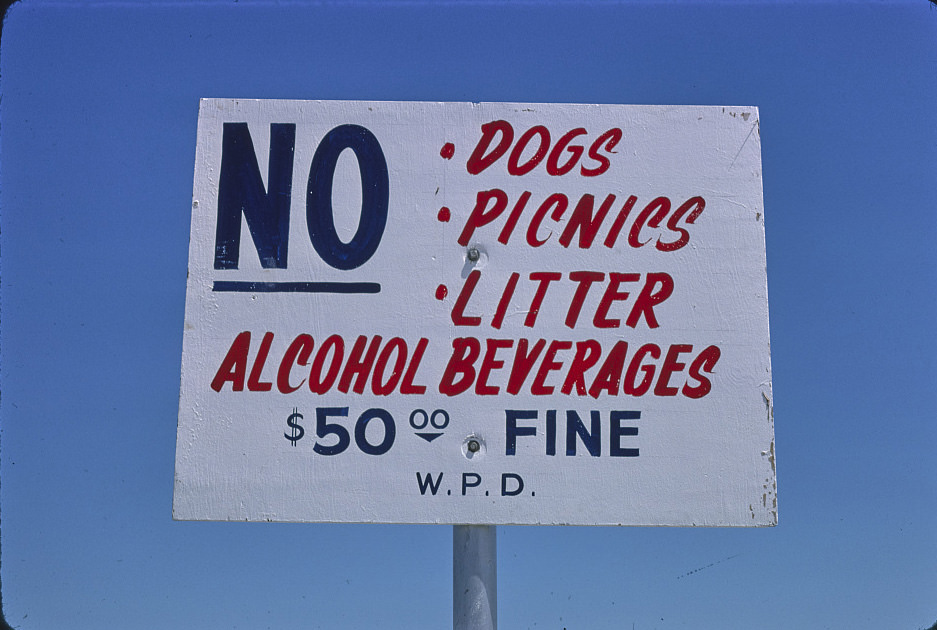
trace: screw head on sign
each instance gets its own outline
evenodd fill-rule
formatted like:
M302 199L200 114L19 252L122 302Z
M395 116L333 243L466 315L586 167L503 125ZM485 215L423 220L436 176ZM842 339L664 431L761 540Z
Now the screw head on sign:
M476 434L469 434L463 441L461 447L461 451L464 457L469 460L476 460L484 457L486 453L486 446L483 438Z
M478 261L480 257L480 253L478 249L474 247L467 249L467 259L472 262Z

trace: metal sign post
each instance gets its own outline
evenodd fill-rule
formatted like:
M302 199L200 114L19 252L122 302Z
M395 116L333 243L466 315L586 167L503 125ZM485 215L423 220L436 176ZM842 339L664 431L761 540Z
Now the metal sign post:
M497 534L495 526L470 525L454 525L453 531L453 630L497 630Z

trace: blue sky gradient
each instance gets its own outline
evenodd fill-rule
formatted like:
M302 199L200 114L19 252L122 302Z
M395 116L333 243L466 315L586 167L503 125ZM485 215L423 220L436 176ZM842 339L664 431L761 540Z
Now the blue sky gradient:
M439 628L451 626L451 527L443 526L288 525L172 522L171 508L182 330L198 102L201 97L757 105L761 120L780 525L766 529L499 527L499 615L502 628L579 629L922 628L937 620L937 479L933 464L937 435L937 248L937 7L925 0L886 2L553 2L24 2L8 13L0 47L0 453L3 609L11 626L32 630L60 628Z

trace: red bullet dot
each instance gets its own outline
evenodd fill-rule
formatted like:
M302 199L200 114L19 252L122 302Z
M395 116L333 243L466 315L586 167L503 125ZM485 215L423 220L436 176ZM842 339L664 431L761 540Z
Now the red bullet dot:
M437 217L440 222L449 222L451 215L450 211L448 207L442 207L439 211Z
M441 157L445 159L450 159L454 156L455 148L453 144L447 141L443 146L440 152Z
M440 284L436 289L435 296L437 300L443 300L448 295L448 291L445 285Z

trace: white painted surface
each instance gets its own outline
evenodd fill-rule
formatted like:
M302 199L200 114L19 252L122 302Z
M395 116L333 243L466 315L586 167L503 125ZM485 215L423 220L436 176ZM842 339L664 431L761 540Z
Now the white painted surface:
M175 519L484 524L774 525L777 518L760 148L757 108L733 107L207 100L201 102L195 174L174 498ZM374 254L356 269L340 270L327 265L312 246L306 223L307 182L316 149L328 131L345 124L361 125L374 135L387 163L389 188L386 226ZM295 124L287 268L262 268L243 217L238 269L214 269L224 123L247 123L265 187L272 123ZM359 335L406 342L412 385L424 393L401 393L402 376L389 395L374 394L370 377L363 393L309 390L310 365L285 364L292 392L279 391L278 372L288 346L304 333L313 339L312 363L323 341L336 334L344 340L346 358ZM548 156L526 175L507 174L510 151L478 175L469 173L466 163L482 136L482 124L508 120L518 137L537 124L548 128L553 145L565 132L582 127L585 155L569 174L547 174ZM478 338L482 356L473 364L477 375L489 340L501 340L487 383L496 396L472 388L452 396L440 390L455 339ZM617 393L561 391L578 349L601 348L601 358L582 375L588 389L618 341L628 344ZM339 157L332 194L337 234L346 244L355 232L363 197L352 151ZM379 283L375 294L212 291L217 282ZM582 195L594 195L596 210L609 195L616 196L590 248L559 242ZM355 439L355 423L364 411L386 410L397 430L392 446L379 456L362 452ZM235 391L236 378L221 379L219 392L211 387L237 335L251 332L244 380L270 384L270 391ZM661 348L651 389L640 395L623 393L628 368L638 349L649 343ZM467 247L457 243L481 192L501 188L509 201L502 215L474 230ZM648 278L665 278L672 278L673 293L652 308L657 327L643 315L632 328L625 323ZM575 411L589 429L591 412L599 412L601 433L597 457L577 438L575 456L567 455L567 410ZM332 456L315 452L336 443L335 436L316 438L316 408L346 408L349 416L322 418L349 431L349 448ZM516 395L505 390L522 338L533 348L543 338L544 348ZM597 327L595 315L612 273L639 274L637 281L620 285L630 296L611 302L605 320L621 320L618 327ZM546 241L536 248L527 242L527 229L541 202L557 192L570 201L559 221L548 217L530 233ZM690 240L671 252L655 246L675 242L681 234L666 225L678 207L695 196L706 202L694 223L675 219ZM587 293L574 328L566 324L577 283L568 274L579 270L605 274ZM657 228L645 224L628 244L629 232L648 203L665 196L673 206ZM596 154L609 158L606 172L586 177L579 167L596 168L601 162L587 157L590 145L610 128L623 131L617 146L597 145ZM455 325L453 315L457 299L474 270L481 274L463 315L480 317L480 326ZM527 320L537 284L529 273L558 272L562 279L549 285L535 322ZM446 411L450 422L441 430L411 428L409 420L416 409ZM536 435L517 435L515 454L508 454L507 411L536 412L536 419L518 419L517 426L535 428ZM666 354L691 345L676 361L684 364L654 393ZM506 245L497 240L523 192L532 193ZM556 341L556 368L542 378L549 395L533 386L547 350ZM628 197L637 197L612 248L603 244ZM505 303L501 328L491 326L507 282L518 272L517 288ZM637 427L638 435L610 434L612 412L631 412L621 427ZM556 410L556 454L548 455L547 411ZM296 409L306 435L292 445L287 419ZM380 419L368 422L364 444L379 444L384 436ZM265 333L273 333L266 361L256 361ZM410 361L421 338L427 346L418 365ZM712 347L720 349L714 365L703 362ZM446 142L455 147L451 160L440 156ZM480 250L477 262L467 260L469 247ZM451 211L448 223L438 217L443 206ZM468 450L469 437L478 441L478 453ZM439 284L448 289L445 299L436 299ZM442 433L429 442L416 433ZM535 151L518 153L523 164ZM646 287L659 293L663 281Z

